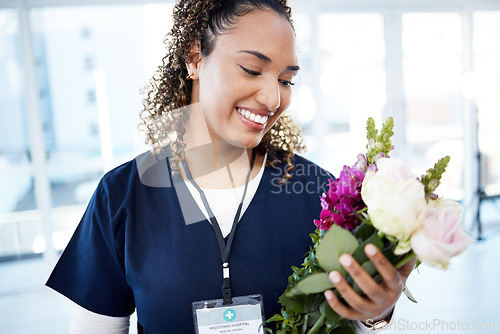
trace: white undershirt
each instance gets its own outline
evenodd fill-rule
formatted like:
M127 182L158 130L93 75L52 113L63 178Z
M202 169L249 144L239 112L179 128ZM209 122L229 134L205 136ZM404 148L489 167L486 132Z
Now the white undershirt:
M242 197L244 190L244 186L228 189L211 189L201 188L218 223L221 229L223 236L226 237L231 231L237 209ZM265 167L266 156L265 156L258 174L249 182L239 219L241 218L252 200L257 190L263 175ZM209 215L201 199L201 196L194 186L188 180L186 183L187 187L194 199L196 203L203 213L206 219L210 222Z

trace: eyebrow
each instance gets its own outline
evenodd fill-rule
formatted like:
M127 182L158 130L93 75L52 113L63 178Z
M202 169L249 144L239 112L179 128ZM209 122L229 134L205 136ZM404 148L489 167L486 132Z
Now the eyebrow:
M249 50L242 50L238 52L245 53L252 55L265 62L267 62L269 63L273 61L270 58L263 54L257 51ZM300 69L300 67L296 65L291 65L286 67L286 69L289 71L299 71Z

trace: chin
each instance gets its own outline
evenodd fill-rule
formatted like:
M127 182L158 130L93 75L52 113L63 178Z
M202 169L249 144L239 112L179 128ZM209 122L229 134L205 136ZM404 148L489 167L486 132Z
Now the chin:
M262 140L263 136L262 135L253 133L254 134L248 134L244 136L241 135L233 137L234 139L229 138L225 140L227 141L226 142L235 147L240 148L252 149L258 146Z
M246 149L253 149L257 147L261 142L262 141L262 137L257 138L252 140L249 140L244 144Z

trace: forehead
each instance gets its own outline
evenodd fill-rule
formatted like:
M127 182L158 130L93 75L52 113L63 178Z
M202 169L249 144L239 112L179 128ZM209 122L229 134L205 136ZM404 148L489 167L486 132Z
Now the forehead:
M216 43L216 48L225 49L224 51L229 51L252 50L257 51L269 57L274 62L284 62L286 66L291 65L296 65L297 61L297 55L295 34L291 25L285 17L270 10L260 10L256 9L245 15L237 19L233 27L223 34Z

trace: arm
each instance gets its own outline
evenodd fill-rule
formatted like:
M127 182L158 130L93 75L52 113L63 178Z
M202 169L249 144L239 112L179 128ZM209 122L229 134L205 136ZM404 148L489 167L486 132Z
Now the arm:
M100 333L107 334L129 334L129 316L123 317L112 317L99 314L90 311L76 304L75 305L71 317L70 334L87 334L92 333L96 334Z

